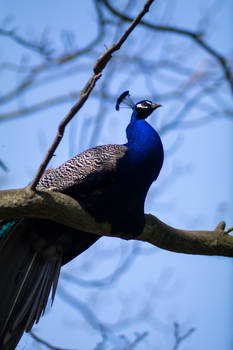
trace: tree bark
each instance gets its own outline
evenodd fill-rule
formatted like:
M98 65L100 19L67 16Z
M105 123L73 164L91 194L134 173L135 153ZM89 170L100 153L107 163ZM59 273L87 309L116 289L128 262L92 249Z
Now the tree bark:
M81 206L77 201L66 195L57 192L47 191L33 191L29 187L21 189L0 191L0 219L33 218L38 218L49 219L86 232L107 236L120 237L124 239L135 239L148 242L160 248L174 252L190 254L211 255L216 255L229 257L233 257L233 236L229 235L233 228L225 230L225 223L221 221L213 231L198 230L194 231L178 229L167 225L151 214L145 215L146 223L142 234L136 237L134 235L126 237L119 232L119 234L113 234L110 232L111 228L110 224L106 222L96 222Z

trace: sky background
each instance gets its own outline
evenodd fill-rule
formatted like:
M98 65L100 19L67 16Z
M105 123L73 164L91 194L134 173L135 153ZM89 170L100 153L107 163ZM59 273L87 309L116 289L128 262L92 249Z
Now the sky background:
M182 345L181 349L231 350L233 344L232 327L232 261L226 258L216 257L190 256L163 251L144 243L126 242L112 238L103 238L80 257L63 269L83 279L99 279L111 273L120 263L122 256L126 256L133 250L142 250L127 271L112 288L83 288L66 281L64 276L53 307L35 328L35 333L55 345L72 349L92 350L101 339L98 329L100 320L111 333L108 349L119 348L119 334L123 334L133 340L135 332L150 332L144 341L138 345L138 349L172 349L173 339L173 322L178 321L183 332L192 327L197 329ZM233 124L230 118L220 117L197 128L187 128L160 133L165 149L165 162L158 181L152 186L146 202L146 211L155 215L168 224L179 228L212 230L221 220L226 220L228 226L233 226L232 173L232 138ZM71 101L27 116L0 122L0 158L8 167L7 174L0 170L0 189L25 187L32 179L56 133L57 125L72 105ZM92 1L43 1L37 2L8 0L0 2L0 23L4 26L5 20L11 18L11 26L27 38L39 38L44 29L48 31L56 53L61 53L64 48L61 32L72 32L79 47L84 46L94 38L97 30L95 9ZM113 102L106 106L106 116L102 119L96 119L96 110L100 108L98 100L93 97L87 102L77 118L71 122L50 166L58 166L72 156L93 145L112 143L122 143L126 141L125 131L131 111L123 108L119 113L115 111ZM233 3L229 0L223 1L223 7L212 1L197 1L193 4L184 0L179 0L163 22L191 30L196 30L206 25L207 19L203 14L214 3L216 10L207 28L206 41L224 55L232 54L232 25ZM0 115L44 99L71 91L79 92L89 77L95 60L104 49L104 45L94 54L78 63L87 67L83 71L55 82L51 80L45 85L42 78L28 94L24 94L0 107ZM135 52L143 45L151 45L145 57L152 58L159 53L164 59L171 53L165 48L170 34L162 34L162 44L157 47L157 39L136 28L132 38L124 44L125 53L129 49ZM32 54L7 38L0 37L1 47L0 64L4 62L32 64L40 64L41 56ZM123 81L123 67L118 63L117 72L110 87L111 94L117 98L120 92L129 89L132 97L152 98L145 80L136 76L127 86ZM156 129L161 130L164 124L180 107L180 101L170 103L162 100L163 107L148 119ZM4 94L18 84L23 75L2 71L0 92ZM160 0L155 2L146 19L156 23L168 2ZM62 299L63 284L72 295L78 298L76 311ZM228 87L224 86L222 90L222 99L215 102L232 106ZM30 336L25 336L17 349L30 349L32 343ZM84 307L88 304L97 319L93 315L92 321L86 324ZM116 35L110 28L103 44L110 45ZM185 49L191 44L187 39L187 47L180 46L179 38L173 38L175 51ZM168 87L161 83L159 77L154 82L157 91L167 91ZM203 52L199 50L188 63L194 66ZM144 2L139 0L131 13L136 14L142 7ZM187 118L195 119L197 111L191 110ZM178 139L179 146L173 154L168 156ZM99 132L93 133L97 124ZM118 9L126 3L122 0ZM127 318L128 322L119 322Z

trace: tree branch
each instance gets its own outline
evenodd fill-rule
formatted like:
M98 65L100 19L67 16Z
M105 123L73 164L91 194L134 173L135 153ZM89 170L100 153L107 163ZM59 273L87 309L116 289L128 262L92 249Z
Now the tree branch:
M215 50L202 39L203 33L199 32L193 32L189 30L183 29L176 27L159 25L155 25L149 22L145 21L141 21L141 25L153 30L159 31L170 32L175 34L182 35L189 37L193 40L202 48L212 56L216 59L221 66L224 72L225 78L228 82L230 86L233 95L233 78L231 70L225 57ZM107 8L111 13L127 22L131 22L132 18L122 13L115 8L106 0L101 0Z
M30 186L30 187L34 191L42 175L54 153L62 138L65 130L65 128L70 121L81 108L87 99L95 85L97 81L101 76L101 72L97 74L93 74L93 75L84 89L81 91L79 100L78 101L71 109L70 111L59 125L57 134L43 161L40 166Z
M16 118L19 117L23 117L29 115L27 114L32 114L42 110L50 108L54 106L72 101L76 100L77 98L78 93L77 91L73 91L56 97L49 98L37 103L11 111L6 113L0 114L0 122L3 121Z
M30 334L35 341L45 346L49 349L54 350L72 350L72 349L57 347L52 345L48 342L44 340L37 336L34 332L30 331ZM73 350L78 350L77 348Z
M15 33L15 30L6 30L2 28L0 28L0 35L2 36L6 36L10 38L17 43L24 47L37 52L40 54L47 56L51 53L51 51L43 42L42 44L34 42L29 41L20 36Z
M75 60L76 58L86 54L92 50L100 41L104 35L104 29L102 15L99 10L97 5L97 9L99 28L98 32L95 38L84 47L77 50L77 49L72 52L66 53L60 56L56 57L52 57L41 64L37 65L33 67L27 67L29 68L24 67L28 72L27 76L23 80L23 81L19 83L17 87L12 90L4 95L0 96L0 103L6 103L10 100L18 96L32 87L38 75L52 69L56 67L60 67ZM18 73L20 70L20 65L17 69Z
M180 344L192 334L195 330L195 328L190 328L185 334L181 335L180 334L180 326L176 321L174 324L174 332L175 342L174 346L172 350L178 350Z
M85 212L77 201L66 195L57 192L47 191L35 192L28 188L23 189L0 191L0 219L25 218L38 218L49 219L68 226L87 232L101 235L119 237L126 239L135 239L147 242L163 249L179 253L209 255L216 255L229 257L233 257L233 236L227 234L233 230L233 227L225 231L225 223L221 221L213 231L194 231L177 229L167 225L151 214L145 216L146 222L143 233L138 236L131 235L123 236L119 231L119 234L111 234L111 228L109 223L105 222L103 223L97 222L90 215Z
M113 53L121 48L122 45L140 21L143 16L148 12L150 7L154 0L148 0L144 6L143 10L138 14L124 33L119 40L103 53L97 60L95 64L93 69L94 73L85 86L81 92L80 97L77 103L72 107L70 111L60 124L58 128L58 132L55 139L47 153L36 174L30 186L31 191L35 189L42 175L54 153L62 138L65 130L65 127L80 109L88 98L95 85L97 81L101 76L102 72L108 63L111 59Z

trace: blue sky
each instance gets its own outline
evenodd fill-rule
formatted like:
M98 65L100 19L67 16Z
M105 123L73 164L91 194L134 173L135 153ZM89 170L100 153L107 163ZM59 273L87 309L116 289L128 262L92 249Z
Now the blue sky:
M115 322L125 313L121 310L124 300L128 300L129 315L139 310L145 299L150 298L154 324L142 321L125 329L115 331L132 336L134 331L150 331L150 337L137 348L144 349L152 348L155 340L161 349L171 348L173 340L173 322L178 321L184 328L195 327L196 331L184 344L183 349L231 349L233 340L231 328L232 320L232 263L230 259L215 257L191 256L153 249L148 245L149 254L140 256L116 286L109 290L84 290L73 286L72 293L85 302L98 298L99 304L92 306L103 322ZM182 228L199 229L213 229L220 220L226 220L228 226L233 226L232 175L232 120L225 118L217 118L212 122L197 128L180 130L161 135L165 149L165 163L159 178L150 191L146 204L146 212L151 212L170 225ZM9 171L6 177L1 174L0 181L1 188L12 188L25 186L30 182L55 134L57 125L72 105L72 101L29 116L2 122L0 128L0 158L7 164ZM50 36L58 53L63 50L60 38L61 30L74 31L77 44L81 47L95 36L96 28L95 13L92 1L81 2L69 1L32 2L25 0L18 2L10 0L0 3L1 23L8 16L12 16L13 27L22 35L29 37L39 37L44 28L50 31ZM98 333L89 326L85 327L83 319L57 296L53 309L38 325L35 332L55 345L91 350L100 339ZM91 98L81 111L78 119L71 122L50 166L56 166L89 146L95 122L93 110L98 108L97 100ZM90 67L77 77L73 76L45 86L39 85L28 94L22 95L14 101L1 107L1 113L33 103L40 98L62 94L70 90L80 91L89 76L97 55L83 63ZM233 5L229 0L218 10L208 28L206 35L207 42L222 53L227 54L232 50L231 43ZM95 139L95 144L116 143L125 143L125 129L130 117L130 110L122 110L118 114L113 106L108 106L107 116L103 120L101 131ZM196 30L203 9L207 9L210 2L196 1L194 5L184 0L176 1L173 12L165 19L169 24L192 30ZM66 268L76 274L80 273L83 278L99 278L109 273L118 264L119 256L115 256L106 264L106 259L89 272L82 267L92 263L84 262L97 256L95 245L72 264ZM30 54L5 38L0 38L2 51L0 62L8 60L18 64ZM158 129L175 113L179 110L179 102L171 104L161 101L164 106L149 121ZM132 95L148 98L148 87L142 79L137 78L128 86L122 86L123 90L130 89ZM116 239L106 238L100 240L99 245L105 250L122 245L124 251L132 247L133 242L120 242ZM4 73L2 81L1 92L10 90L21 77ZM183 172L172 185L159 191L165 182L167 174L174 170L178 172L180 167ZM160 0L155 3L147 19L151 21L156 21L164 6L164 1ZM142 43L142 38L150 43L152 35L144 39L144 31L135 32L135 52ZM182 142L172 157L166 157L166 153L174 143L178 136ZM116 95L122 83L120 66L119 76L111 87L111 92ZM17 349L30 349L30 337L25 337ZM104 44L110 45L114 39L111 29ZM222 93L224 98L230 105L229 94L225 86ZM159 77L155 87L161 91L168 88L159 83ZM40 56L32 56L31 63L40 62ZM72 150L69 139L71 134L75 135ZM143 5L142 0L136 2L138 11ZM170 54L164 49L160 50L163 57ZM195 119L196 115L191 111L187 118ZM174 39L174 43L180 51L179 40ZM153 57L155 51L152 46L149 56ZM101 53L105 47L101 47L97 53ZM167 33L163 39L168 40ZM123 46L127 51L127 43ZM156 40L151 42L156 46Z

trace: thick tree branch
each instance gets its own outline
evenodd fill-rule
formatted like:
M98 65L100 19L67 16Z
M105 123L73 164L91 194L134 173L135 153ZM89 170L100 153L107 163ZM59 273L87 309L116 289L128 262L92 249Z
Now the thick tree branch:
M32 217L48 219L88 232L102 235L120 237L124 239L135 239L147 242L163 249L180 253L208 255L216 255L229 257L233 257L233 236L228 234L233 228L224 231L226 223L222 222L212 231L193 231L177 229L167 225L154 216L150 215L146 215L146 224L144 230L140 236L135 237L133 234L126 237L120 234L110 234L110 223L98 223L88 214L84 211L77 201L66 195L60 193L49 191L34 192L28 188L24 189L10 190L0 192L0 219L7 219L27 217Z
M77 103L72 107L70 111L60 124L58 128L58 132L55 139L47 153L36 174L30 186L31 190L35 190L36 187L48 164L61 140L64 134L65 128L70 121L76 114L81 108L88 98L95 85L97 81L101 76L104 69L112 57L112 55L115 51L119 50L130 34L138 24L144 15L148 12L150 7L154 0L148 0L145 4L143 10L138 14L124 33L119 40L104 52L97 60L93 68L94 72L93 74L81 92L80 97Z

